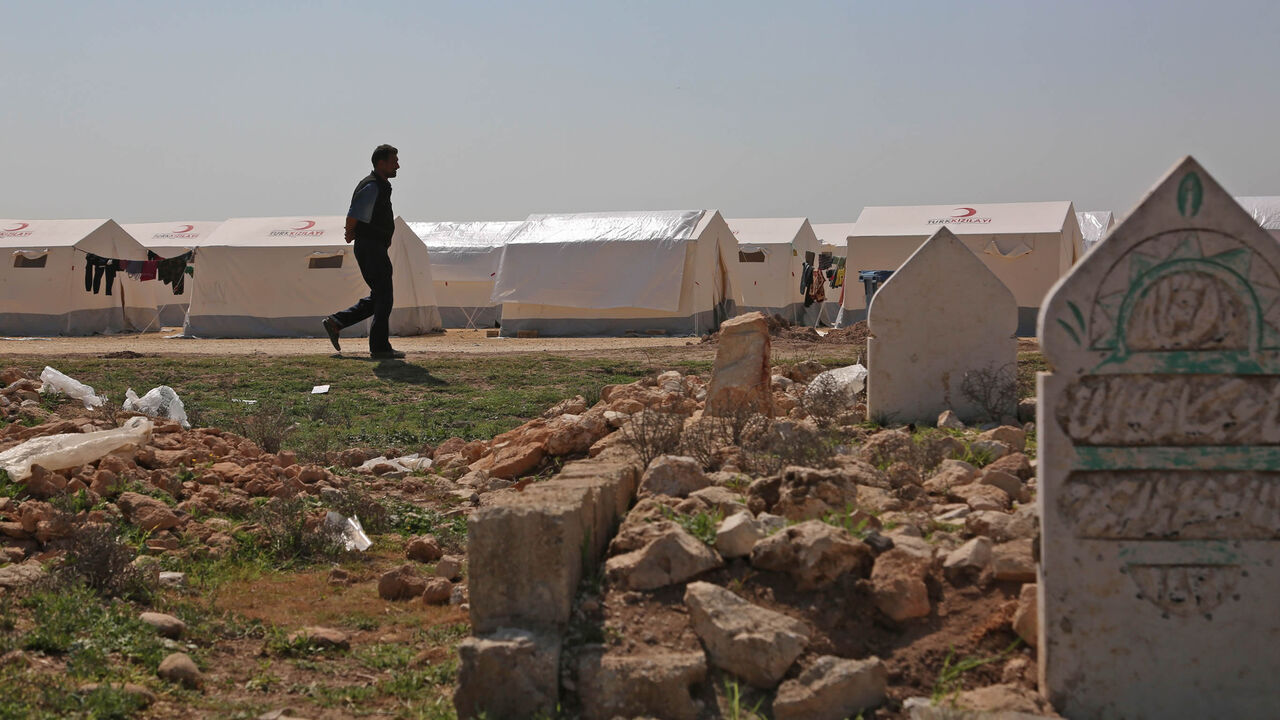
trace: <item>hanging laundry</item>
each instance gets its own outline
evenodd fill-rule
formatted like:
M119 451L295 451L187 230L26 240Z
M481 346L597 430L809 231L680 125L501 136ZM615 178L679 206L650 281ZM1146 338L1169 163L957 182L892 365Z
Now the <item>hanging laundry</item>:
M92 254L86 254L85 277L85 290L98 294L100 290L104 290L104 295L112 295L112 288L117 270L117 260L105 258ZM101 287L105 278L105 288Z
M182 255L166 259L154 258L157 262L156 276L159 281L172 287L173 294L180 295L184 293L184 282L187 274L192 274L188 263L193 257L193 252L187 252Z
M140 279L144 281L152 280L156 279L157 269L157 260L148 260L143 262L143 265Z
M809 292L809 288L812 282L812 274L813 266L811 262L807 261L802 264L802 268L800 280L800 293L807 298ZM812 255L812 253L807 253L807 255Z

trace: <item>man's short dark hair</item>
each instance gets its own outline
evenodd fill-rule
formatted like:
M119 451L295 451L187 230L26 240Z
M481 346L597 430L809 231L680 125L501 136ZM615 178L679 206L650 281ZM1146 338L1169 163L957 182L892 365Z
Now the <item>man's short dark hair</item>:
M371 161L375 165L380 161L388 158L392 156L398 155L398 149L388 144L381 144L375 148L372 154Z

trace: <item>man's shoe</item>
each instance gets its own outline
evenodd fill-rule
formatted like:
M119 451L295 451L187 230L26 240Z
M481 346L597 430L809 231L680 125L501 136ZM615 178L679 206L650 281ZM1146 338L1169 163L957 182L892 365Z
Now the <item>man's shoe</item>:
M405 353L403 351L393 350L387 350L383 351L370 352L373 359L402 359L406 357Z
M339 335L341 328L330 316L323 319L322 324L332 344L336 351L341 352L339 341Z

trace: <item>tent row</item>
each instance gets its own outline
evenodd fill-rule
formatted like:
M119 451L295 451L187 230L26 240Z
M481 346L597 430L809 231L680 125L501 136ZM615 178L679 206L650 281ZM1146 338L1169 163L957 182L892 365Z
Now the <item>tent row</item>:
M1019 305L1019 334L1034 334L1039 305L1057 279L1104 237L1116 221L1111 212L1077 212L1069 201L1037 203L866 207L854 223L811 224L806 218L725 218L716 210L531 215L521 222L407 222L398 217L391 248L394 276L393 335L419 335L447 328L500 328L504 337L533 332L547 336L708 333L737 313L757 309L802 324L848 324L865 318L868 293L859 272L887 275L898 268L932 233L945 224L1011 289ZM151 331L180 325L192 337L315 337L322 334L318 320L368 294L351 247L343 239L344 217L241 218L224 221L119 225L111 220L0 220L0 245L12 258L0 266L0 336L38 336ZM1280 238L1280 197L1237 198L1264 228ZM349 336L367 335L368 321L343 331Z

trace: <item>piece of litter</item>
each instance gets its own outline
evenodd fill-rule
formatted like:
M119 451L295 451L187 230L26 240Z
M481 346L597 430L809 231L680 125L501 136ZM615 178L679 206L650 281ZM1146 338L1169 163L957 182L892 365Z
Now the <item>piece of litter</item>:
M326 527L341 532L346 550L356 550L362 552L368 549L373 544L364 531L358 517L354 515L350 518L344 518L339 512L329 511L326 516L325 523Z
M85 409L91 409L103 405L106 399L105 395L100 397L96 395L94 389L90 386L73 379L51 367L46 366L39 377L43 383L39 392L47 394L57 392L82 402Z
M252 404L256 404L258 400L254 400L238 399L232 398L231 401L235 403Z
M327 384L323 385L318 385L313 387L310 394L323 394L328 393L330 389L330 385Z

